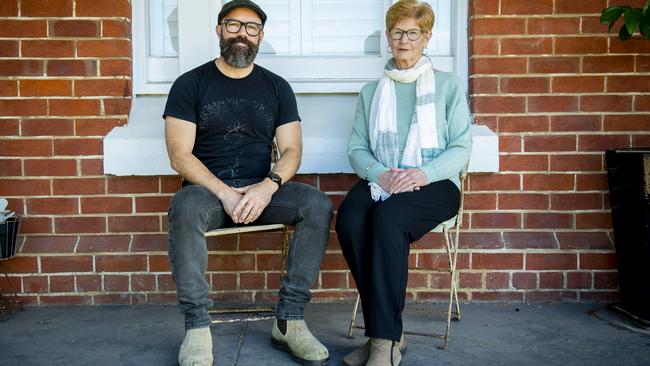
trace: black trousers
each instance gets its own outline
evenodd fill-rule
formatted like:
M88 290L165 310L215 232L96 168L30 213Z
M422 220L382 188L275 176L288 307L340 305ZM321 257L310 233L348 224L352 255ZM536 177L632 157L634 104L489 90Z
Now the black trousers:
M402 314L405 304L405 293L408 276L408 260L410 245L440 223L456 215L459 208L460 192L453 182L446 180L432 183L416 191L397 194L382 202L373 202L367 180L361 180L349 192L339 208L337 215L336 230L343 253L356 283L361 298L366 330L365 336L399 341L402 331Z

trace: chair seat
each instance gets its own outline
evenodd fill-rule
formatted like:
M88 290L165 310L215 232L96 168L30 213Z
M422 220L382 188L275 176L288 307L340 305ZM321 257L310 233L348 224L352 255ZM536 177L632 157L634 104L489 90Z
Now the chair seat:
M270 224L268 225L257 225L243 226L224 228L209 231L205 233L205 236L217 236L230 235L251 232L269 231L273 230L277 230L285 228L285 224Z
M434 228L430 231L432 232L439 233L443 232L443 229L451 230L456 224L457 216L455 216L439 224Z

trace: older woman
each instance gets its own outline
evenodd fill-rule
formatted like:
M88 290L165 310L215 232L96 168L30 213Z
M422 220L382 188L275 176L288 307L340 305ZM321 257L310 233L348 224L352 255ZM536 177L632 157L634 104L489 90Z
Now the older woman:
M344 358L345 365L399 365L405 345L402 334L402 313L405 303L405 291L407 286L409 245L442 222L454 216L459 209L460 187L459 174L468 165L471 143L470 128L471 120L465 94L457 78L453 74L435 70L430 59L425 54L434 21L434 14L428 3L412 0L401 0L391 6L386 16L387 37L393 57L388 62L380 80L365 85L360 92L352 134L349 141L349 156L352 167L361 179L349 192L338 211L336 228L340 244L361 296L368 342Z

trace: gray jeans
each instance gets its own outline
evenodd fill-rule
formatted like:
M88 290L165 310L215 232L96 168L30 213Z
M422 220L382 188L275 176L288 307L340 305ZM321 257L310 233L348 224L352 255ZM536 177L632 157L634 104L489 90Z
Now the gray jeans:
M288 224L296 226L289 248L287 264L287 275L282 279L276 316L280 319L302 319L305 306L311 299L310 288L316 278L327 246L332 210L331 202L327 196L312 186L303 183L287 182L273 196L271 201L257 220L251 224ZM187 185L179 190L172 199L169 214L169 254L173 276L176 283L178 300L181 311L185 314L185 328L191 329L209 326L211 322L207 309L214 305L209 296L209 285L205 278L208 260L208 256L204 232L233 225L231 218L226 214L219 199L207 189L198 185ZM259 180L226 181L230 186L239 187L254 183Z

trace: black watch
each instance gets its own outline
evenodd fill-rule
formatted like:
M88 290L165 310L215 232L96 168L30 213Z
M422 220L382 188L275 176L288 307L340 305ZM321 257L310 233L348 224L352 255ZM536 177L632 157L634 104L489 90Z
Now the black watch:
M282 177L277 174L273 172L270 172L267 176L270 180L278 185L278 188L280 188L282 184Z

